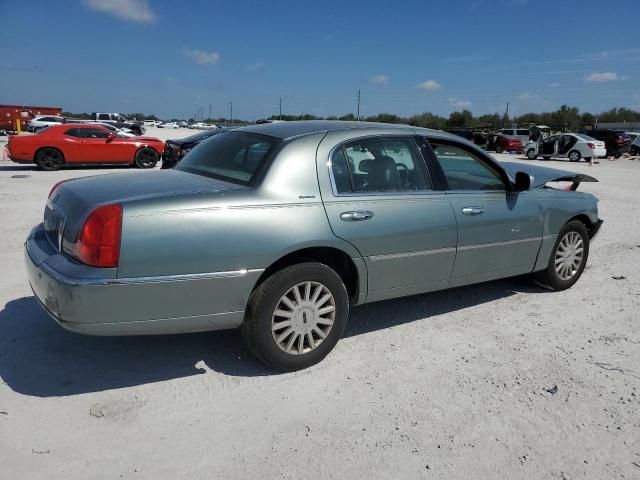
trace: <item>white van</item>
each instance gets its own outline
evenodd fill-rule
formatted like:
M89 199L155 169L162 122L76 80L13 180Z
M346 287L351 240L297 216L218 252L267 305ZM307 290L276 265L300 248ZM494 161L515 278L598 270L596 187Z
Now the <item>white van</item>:
M522 145L526 145L530 139L530 132L528 128L504 128L500 129L500 133L511 136L519 138L521 141Z

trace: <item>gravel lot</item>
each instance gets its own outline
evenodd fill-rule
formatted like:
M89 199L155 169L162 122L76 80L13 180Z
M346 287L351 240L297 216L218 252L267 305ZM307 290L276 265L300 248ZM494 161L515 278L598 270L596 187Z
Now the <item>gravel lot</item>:
M604 227L593 245L586 273L571 290L558 293L547 292L519 278L363 306L354 310L345 337L327 359L313 368L293 374L273 374L252 358L236 331L161 337L105 338L85 337L66 332L47 317L34 301L23 270L22 246L29 229L40 221L47 192L59 179L129 170L98 168L44 172L0 160L0 221L2 225L0 300L0 479L225 478L544 478L571 479L640 478L640 276L640 217L637 213L640 160L621 159L614 162L604 160L592 167L558 161L536 162L592 174L601 182L580 187L599 196ZM177 139L194 131L149 129L148 134Z

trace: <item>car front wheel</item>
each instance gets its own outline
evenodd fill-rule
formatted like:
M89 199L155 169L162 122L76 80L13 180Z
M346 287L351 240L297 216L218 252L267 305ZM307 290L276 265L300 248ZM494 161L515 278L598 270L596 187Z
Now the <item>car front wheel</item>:
M557 291L568 289L575 284L582 274L587 262L589 251L589 236L585 225L576 219L567 223L561 230L557 238L546 269L536 273L534 279L545 286Z
M247 344L254 354L270 367L284 371L292 371L307 368L321 361L334 347L342 335L347 322L349 307L348 295L344 284L336 272L329 267L320 263L311 262L293 265L280 270L265 280L252 294L243 323L242 332Z
M537 155L534 149L528 149L526 155L529 160L535 160L537 157Z

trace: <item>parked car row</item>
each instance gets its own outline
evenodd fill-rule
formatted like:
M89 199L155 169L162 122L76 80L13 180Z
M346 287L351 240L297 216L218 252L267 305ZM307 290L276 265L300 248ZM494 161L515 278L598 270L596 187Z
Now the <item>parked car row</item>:
M80 119L76 119L53 115L43 115L37 116L27 122L27 129L31 132L37 132L45 128L56 125L63 124L79 123L96 124L113 127L117 129L119 133L125 133L135 135L144 135L145 129L141 122L132 121L128 121L118 114L104 113L92 113L93 120Z

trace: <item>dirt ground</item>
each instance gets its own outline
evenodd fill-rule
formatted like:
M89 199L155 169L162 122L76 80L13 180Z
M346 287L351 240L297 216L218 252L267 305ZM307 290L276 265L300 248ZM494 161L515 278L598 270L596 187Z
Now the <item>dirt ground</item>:
M592 246L588 267L580 281L571 290L553 294L519 278L363 306L354 310L344 338L322 364L295 374L274 374L254 360L235 331L160 337L104 338L86 337L62 331L36 304L26 280L23 264L23 243L30 228L40 222L48 190L60 179L128 170L99 168L44 172L0 161L0 266L0 479L101 479L398 478L583 479L640 478L640 216L637 211L640 176L639 160L620 159L614 162L603 160L592 167L555 160L537 163L592 174L601 182L580 187L599 196L604 227ZM172 138L192 132L150 129L149 134Z

